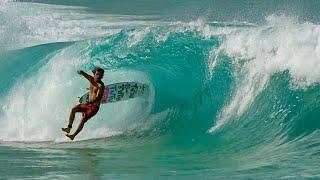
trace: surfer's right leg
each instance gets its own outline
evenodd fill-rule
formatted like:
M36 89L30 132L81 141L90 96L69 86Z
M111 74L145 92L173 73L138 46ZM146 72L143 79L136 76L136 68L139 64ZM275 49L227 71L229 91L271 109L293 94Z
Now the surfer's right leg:
M82 117L77 129L74 133L75 134L66 134L66 136L72 140L73 140L78 133L83 129L84 125L87 121L89 118L88 118L84 116Z
M78 112L83 112L85 110L86 106L87 105L81 104L77 104L79 105L74 106L71 110L69 117L69 123L67 128L61 128L62 130L63 131L67 133L70 133L70 131L72 127L73 122L75 117L75 113Z

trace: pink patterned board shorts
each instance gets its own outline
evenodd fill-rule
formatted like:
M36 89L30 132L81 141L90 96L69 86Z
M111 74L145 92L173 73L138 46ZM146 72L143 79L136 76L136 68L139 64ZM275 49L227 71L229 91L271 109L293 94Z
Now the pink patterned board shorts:
M79 111L83 113L81 114L88 119L92 117L98 112L99 109L100 108L93 104L85 104L87 105L81 104L79 104L75 107L81 110Z

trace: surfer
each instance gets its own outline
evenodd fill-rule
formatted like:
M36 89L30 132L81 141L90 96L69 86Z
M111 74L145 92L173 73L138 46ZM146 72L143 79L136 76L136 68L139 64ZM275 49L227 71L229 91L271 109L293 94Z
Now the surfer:
M90 82L89 93L89 102L82 104L80 103L73 107L70 113L69 119L69 123L67 128L62 128L62 131L67 132L66 136L72 140L73 140L78 133L83 129L85 123L98 112L103 95L104 87L105 89L104 84L101 80L102 79L104 74L104 70L100 67L96 67L92 72L93 72L93 76L92 76L81 70L77 71L78 74L83 76L85 78ZM77 113L78 112L82 112L82 117L77 129L73 134L69 134L75 117L75 113Z

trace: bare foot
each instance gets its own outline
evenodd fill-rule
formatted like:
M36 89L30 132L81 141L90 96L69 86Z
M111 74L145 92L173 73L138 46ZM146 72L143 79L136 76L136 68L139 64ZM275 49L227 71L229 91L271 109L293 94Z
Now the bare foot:
M61 130L67 133L70 133L71 128L61 128Z
M73 135L66 134L66 136L72 140L73 140L75 136Z

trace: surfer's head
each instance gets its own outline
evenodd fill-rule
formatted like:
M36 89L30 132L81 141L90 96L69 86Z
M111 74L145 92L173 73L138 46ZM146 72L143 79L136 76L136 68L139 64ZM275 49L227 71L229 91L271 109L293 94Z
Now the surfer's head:
M104 70L103 69L99 67L95 67L92 71L94 75L94 80L97 81L101 81L101 79L102 79L104 74Z

